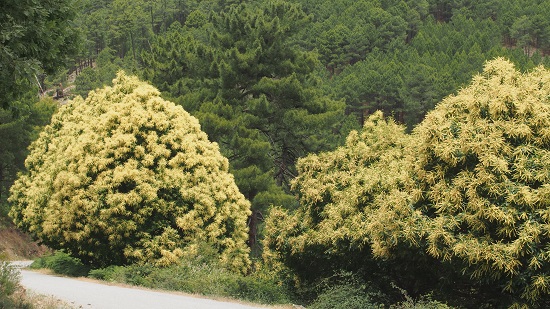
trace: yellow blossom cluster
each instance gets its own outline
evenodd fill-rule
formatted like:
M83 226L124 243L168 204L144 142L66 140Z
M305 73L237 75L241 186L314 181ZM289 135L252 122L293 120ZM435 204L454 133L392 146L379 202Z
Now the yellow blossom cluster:
M397 243L395 238L415 240L417 232L404 218L415 218L415 213L408 205L409 198L400 191L406 186L408 156L406 150L410 142L404 127L384 118L381 112L376 112L368 118L361 132L352 131L346 141L345 145L332 152L309 156L300 160L298 164L299 175L293 182L293 188L299 196L301 207L292 214L278 207L272 210L266 224L266 240L267 248L264 253L267 260L303 255L303 254L345 256L351 251L360 252L364 250L382 258L388 257ZM322 248L322 252L317 252L318 248Z

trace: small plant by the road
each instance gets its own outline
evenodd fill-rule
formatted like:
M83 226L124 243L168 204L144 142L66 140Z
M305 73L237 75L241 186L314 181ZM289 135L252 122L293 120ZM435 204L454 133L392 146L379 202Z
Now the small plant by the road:
M31 307L18 292L19 286L19 272L8 262L4 261L0 261L0 308L31 308Z
M356 309L377 309L384 308L385 295L376 289L371 287L368 283L352 273L346 272L342 272L336 274L331 277L323 279L317 284L312 285L311 290L301 291L307 299L307 293L315 295L312 304L307 308L316 309L343 308Z
M15 292L19 278L19 275L15 268L7 262L3 261L0 261L0 297L10 296Z
M54 254L42 257L36 260L32 263L30 267L34 269L38 269L43 268L50 269L56 273L59 274L76 277L83 276L87 276L89 271L90 271L90 267L85 265L78 259L73 257L66 253L62 251L58 251L54 253Z

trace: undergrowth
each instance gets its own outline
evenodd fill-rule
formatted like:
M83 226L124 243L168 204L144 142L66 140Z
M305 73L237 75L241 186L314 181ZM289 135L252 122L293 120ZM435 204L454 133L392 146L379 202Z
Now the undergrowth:
M406 291L395 286L393 286L398 295L401 295L401 301L395 300L400 297L386 295L377 288L373 284L350 272L342 271L331 277L323 279L312 287L310 287L316 295L314 299L308 307L308 309L332 309L336 308L357 309L452 309L452 307L438 301L431 299L430 295L423 296L418 299L414 299L408 295Z
M90 277L115 282L119 282L146 287L219 297L227 297L264 304L280 304L289 302L287 292L283 286L279 284L267 273L258 272L247 276L231 272L215 264L198 263L190 261L183 261L180 265L164 268L158 268L147 265L113 266L104 269L90 270Z
M0 308L4 309L19 308L23 309L28 308L32 308L32 306L28 303L17 293L20 288L19 283L19 273L16 268L10 265L9 262L4 261L0 261Z
M227 270L218 263L216 252L205 244L196 255L183 257L180 264L163 268L145 264L140 265L114 266L91 270L77 259L63 252L59 252L39 259L32 264L30 268L48 268L57 273L72 276L88 276L92 278L113 282L123 283L150 288L177 291L214 297L230 298L263 304L288 304L294 301L309 303L308 309L331 309L336 308L361 309L451 309L452 307L432 299L428 295L417 299L407 296L407 292L396 287L397 293L402 295L401 302L381 292L370 283L351 273L340 273L332 277L323 280L308 292L314 297L309 301L304 301L288 281L283 279L280 274L260 268L250 274L245 275Z
M230 298L264 304L284 304L290 301L288 288L278 280L276 274L260 269L248 275L233 272L225 268L219 263L216 251L204 243L196 255L183 257L180 264L168 267L156 267L149 265L110 266L105 268L91 270L77 259L61 251L38 259L32 264L30 268L44 268L51 269L56 273L71 276L87 276L97 279L113 282L123 283L150 288L177 291L214 297Z
M78 259L73 257L66 253L62 251L56 251L55 253L36 259L30 266L31 269L39 269L43 268L50 269L55 272L55 273L74 277L87 276L90 270L90 267L86 266Z

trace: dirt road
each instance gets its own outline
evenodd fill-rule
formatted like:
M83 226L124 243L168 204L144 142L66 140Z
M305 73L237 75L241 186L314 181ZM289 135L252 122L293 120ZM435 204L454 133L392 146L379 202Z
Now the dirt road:
M167 308L192 309L246 309L263 308L236 303L224 302L172 293L154 291L145 289L133 288L109 285L94 281L53 276L22 269L21 272L21 285L27 289L40 294L51 295L72 305L76 308L93 309L120 309L129 308L142 309Z

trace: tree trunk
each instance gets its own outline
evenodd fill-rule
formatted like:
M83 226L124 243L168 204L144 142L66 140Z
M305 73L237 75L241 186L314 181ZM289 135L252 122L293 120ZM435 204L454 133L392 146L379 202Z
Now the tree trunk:
M253 210L251 215L249 216L248 221L249 233L248 244L251 249L254 245L255 245L257 241L258 227L258 223L262 221L263 221L263 217L262 213L258 210Z

